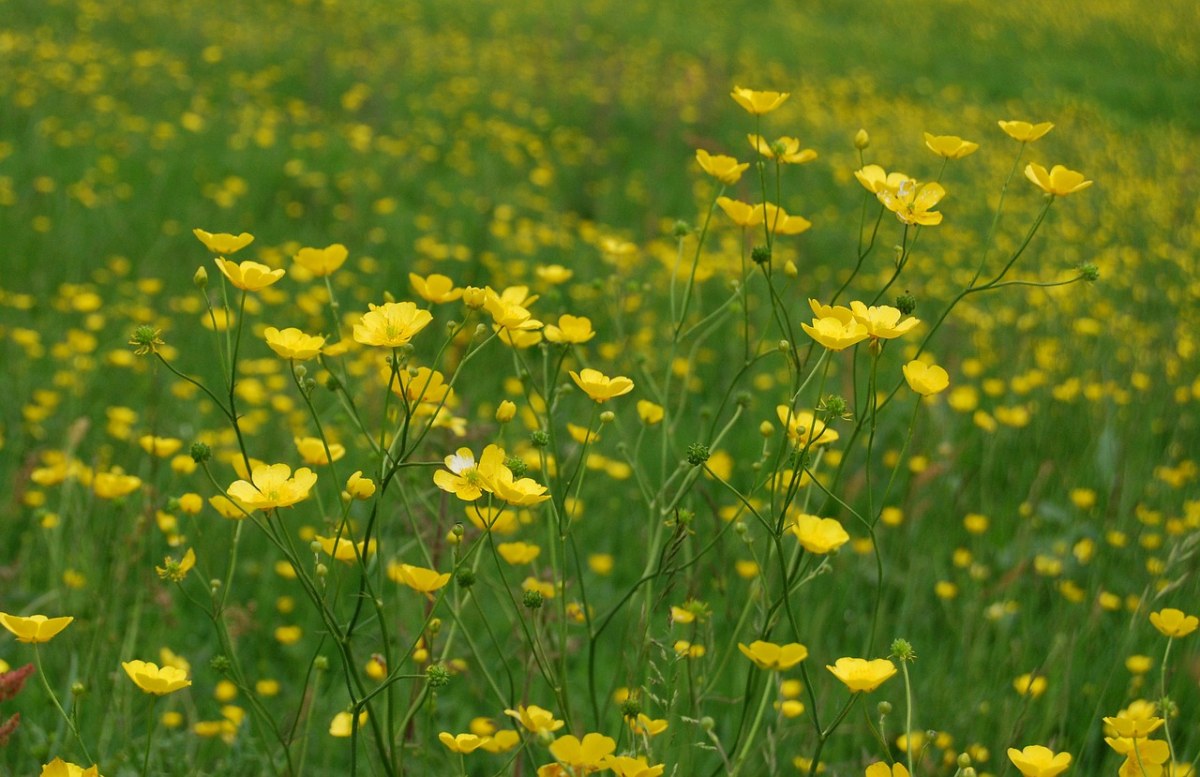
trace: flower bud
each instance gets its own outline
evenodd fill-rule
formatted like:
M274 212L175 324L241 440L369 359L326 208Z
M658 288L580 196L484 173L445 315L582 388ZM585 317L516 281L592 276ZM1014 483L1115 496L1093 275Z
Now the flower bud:
M195 287L202 290L206 288L208 284L208 276L206 268L204 266L200 266L196 271L193 276L192 282Z
M869 136L866 130L860 128L856 133L853 140L855 148L860 151L864 150L869 146L870 140Z
M499 423L503 424L512 420L515 416L517 408L515 404L509 400L503 400L499 405L495 414L495 420Z
M612 410L608 410L601 412L599 417L600 421L605 424L610 423L615 420L615 414Z

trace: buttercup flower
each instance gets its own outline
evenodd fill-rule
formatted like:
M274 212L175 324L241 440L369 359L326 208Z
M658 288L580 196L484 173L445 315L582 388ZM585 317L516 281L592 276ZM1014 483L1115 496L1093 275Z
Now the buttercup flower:
M1065 771L1070 765L1072 758L1070 754L1065 752L1056 754L1044 746L1038 745L1030 745L1021 750L1009 748L1007 752L1010 760L1024 777L1053 777Z
M1023 121L1009 121L1001 120L997 123L1003 131L1014 139L1024 143L1036 141L1047 133L1053 128L1054 124L1048 122L1033 124Z
M280 358L302 361L311 359L319 355L325 343L326 337L307 335L297 328L287 328L283 330L268 326L263 330L265 342Z
M883 762L878 762L868 766L865 773L865 777L910 777L910 774L905 766L898 762L890 766Z
M906 224L928 226L940 224L943 218L942 213L930 210L936 206L945 195L945 190L941 185L935 182L920 184L910 179L900 184L894 192L889 189L883 189L876 194L879 201L901 221Z
M294 443L304 463L311 465L324 465L341 459L345 454L346 450L343 445L336 443L328 443L328 450L326 450L326 442L317 437L295 437Z
M818 421L812 413L808 411L793 412L787 405L778 405L777 410L777 416L782 424L786 425L788 438L796 447L815 446L835 442L840 436L823 421Z
M762 216L757 223L765 223L772 234L787 235L795 235L806 231L813 225L810 221L798 215L790 215L782 208L770 202L755 206L755 210L761 210Z
M439 740L452 752L459 754L470 754L484 745L491 738L468 733L463 733L455 735L443 731L438 735Z
M388 565L387 572L390 579L397 583L405 585L420 593L431 594L444 586L450 581L451 573L439 573L435 570L411 565L404 563L393 562Z
M317 534L313 539L319 543L323 552L336 560L351 563L362 557L364 561L375 552L376 542L373 538L369 543L365 542L355 543L348 538L325 537Z
M1200 618L1192 615L1186 615L1180 610L1172 608L1167 608L1150 614L1149 618L1151 622L1160 633L1171 638L1178 638L1186 636L1195 631L1200 624Z
M960 159L978 150L979 144L964 140L959 137L950 135L942 136L935 136L925 131L924 136L926 146L934 153L947 159Z
M195 565L196 561L194 550L189 548L185 553L182 559L178 561L171 557L165 557L163 567L154 567L160 579L175 582L181 582Z
M626 377L620 376L611 378L594 369L586 368L577 373L573 370L568 372L576 385L587 394L589 398L598 403L602 403L612 398L626 394L634 388L633 381Z
M776 110L791 94L771 91L757 91L741 87L736 85L730 96L748 112L755 115L761 115Z
M695 156L697 161L705 173L715 178L723 184L730 185L736 184L744 171L749 167L749 163L738 163L736 158L725 155L710 155L705 149L697 149Z
M439 470L434 473L433 480L439 488L469 502L478 499L484 492L491 493L500 469L504 468L504 451L494 444L486 446L478 462L469 448L459 448L455 454L447 456L444 461L447 470Z
M389 302L379 306L370 303L369 310L353 328L353 337L356 342L367 345L395 348L406 344L432 321L432 314L428 311L419 309L412 301Z
M821 518L817 516L806 514L799 514L791 521L790 530L797 538L802 547L812 553L820 555L831 553L851 539L840 523L834 518Z
M543 333L546 340L553 343L561 343L580 344L591 340L596 334L592 327L591 320L586 317L564 314L559 317L558 325L545 325Z
M852 317L846 320L837 317L831 316L813 319L812 325L801 323L801 327L810 337L823 346L834 351L840 351L868 338L869 334L867 328L863 323Z
M736 225L744 228L761 224L763 217L763 210L755 206L723 196L717 198L716 203Z
M759 668L771 671L784 671L794 666L807 658L808 650L802 643L792 643L781 645L759 640L753 642L748 646L738 642L738 649Z
M517 720L530 733L537 734L544 732L553 732L559 730L564 725L564 721L555 719L552 712L535 705L519 705L516 710L506 709L505 714Z
M285 464L270 465L260 464L253 468L250 480L237 480L227 490L228 496L251 509L268 510L293 505L308 498L310 491L317 479L317 474L306 468L297 469L293 477L290 467Z
M418 295L428 302L435 304L451 302L460 299L463 294L463 289L454 287L454 283L447 275L433 274L423 277L411 272L409 278L411 284Z
M894 339L910 331L920 323L920 319L912 318L900 320L903 314L899 309L889 306L868 306L859 301L851 301L851 310L855 318L867 327L870 337L881 339Z
M887 191L896 193L903 183L910 180L908 176L903 173L897 172L887 173L881 166L872 164L864 167L854 173L855 177L863 187L873 194L879 195L880 192Z
M551 753L559 762L578 772L589 772L604 768L604 762L616 748L616 740L598 733L588 733L581 740L572 735L566 735L555 740L550 746Z
M249 260L238 263L218 257L214 261L223 274L235 287L247 291L259 291L275 283L285 275L285 270L281 269L272 270L269 266Z
M1134 739L1147 737L1164 724L1164 718L1158 717L1130 717L1123 713L1115 717L1103 717L1104 722L1111 727L1118 737Z
M1041 165L1030 163L1025 169L1025 176L1046 193L1057 196L1065 196L1092 186L1093 181L1084 179L1083 174L1076 171L1070 170L1061 165L1056 165L1048 172Z
M800 149L800 141L796 138L784 136L770 142L756 134L749 134L748 138L751 146L760 154L769 159L775 159L782 163L793 164L801 164L817 159L817 152L812 149Z
M0 612L0 624L15 636L18 642L29 643L44 643L50 641L73 621L73 616L50 618L40 614L23 617Z
M664 772L665 764L651 766L644 756L631 757L627 756L610 756L604 760L604 767L612 771L619 777L660 777Z
M306 269L315 276L320 277L328 275L337 270L346 261L348 254L347 248L341 244L333 244L324 248L304 247L294 257L294 261Z
M354 729L360 728L367 722L368 716L368 710L363 710L359 715L356 722L352 713L348 711L344 711L337 713L331 721L328 733L332 736L338 738L349 738L353 733Z
M226 233L219 233L215 234L196 228L193 233L212 253L226 255L234 253L248 245L254 240L253 236L247 233L242 233L236 236Z
M929 396L945 390L949 384L949 376L945 369L914 359L903 366L902 371L906 381L911 389L922 396Z
M874 691L883 683L896 674L897 670L894 664L888 659L865 660L860 658L843 657L836 660L834 665L825 667L853 693Z
M42 767L39 777L102 777L98 771L98 766L94 765L85 769L73 763L63 761L61 758L56 758Z
M346 491L353 499L365 500L370 498L376 492L376 486L373 480L363 477L361 470L352 474L348 479L346 487Z
M121 663L123 668L134 683L146 693L158 695L164 695L179 690L192 684L187 678L186 672L175 667L168 666L160 667L153 663L136 660Z

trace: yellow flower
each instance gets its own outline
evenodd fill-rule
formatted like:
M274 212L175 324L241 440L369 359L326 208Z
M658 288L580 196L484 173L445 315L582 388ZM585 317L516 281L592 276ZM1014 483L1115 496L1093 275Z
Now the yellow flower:
M648 426L654 425L661 422L664 416L664 408L656 403L643 399L636 402L636 407L639 418L642 422Z
M1165 719L1158 717L1133 717L1124 712L1115 717L1103 717L1104 722L1111 727L1118 737L1134 739L1147 737L1163 725Z
M650 736L656 736L667 730L669 723L667 719L652 719L646 713L639 712L635 719L629 719L628 722L630 727L635 734Z
M749 134L748 139L752 147L763 156L769 159L775 159L782 163L793 164L801 164L817 159L817 152L812 149L800 149L800 141L796 138L784 136L769 143L762 137L756 134Z
M905 224L928 226L940 224L943 217L942 213L930 210L936 206L945 195L944 187L935 182L920 184L910 179L900 184L895 191L886 188L880 191L876 195L880 202L889 210L896 214L897 218Z
M357 471L348 478L346 487L346 491L353 499L365 500L370 498L376 492L376 486L373 480L363 477L361 471Z
M854 173L856 178L864 188L873 194L878 195L882 192L889 191L895 194L903 183L910 180L907 175L899 172L887 173L881 166L872 164L864 167Z
M799 514L791 521L790 530L797 538L802 547L812 553L820 555L827 554L839 548L850 539L840 522L832 518L821 518L817 516L806 514Z
M863 323L852 317L847 320L837 317L830 316L821 318L814 318L811 326L807 324L801 323L801 328L814 340L829 350L840 351L857 343L867 339L869 335L867 328Z
M815 446L835 442L839 437L838 433L823 422L816 419L813 413L806 411L792 412L787 405L778 405L777 410L777 415L781 423L786 425L788 438L796 447Z
M418 309L413 301L389 302L379 306L370 303L368 311L353 328L353 339L360 344L395 348L406 344L432 321L432 316L429 311Z
M317 534L313 539L319 543L324 553L337 560L347 563L352 563L361 557L365 562L368 557L374 553L376 546L376 541L372 539L369 544L365 542L355 543L347 538L328 538Z
M108 472L96 473L92 480L92 490L99 497L103 499L117 499L128 495L141 487L142 481L134 475L128 475L118 470Z
M424 278L414 273L409 273L409 281L418 295L428 302L433 304L446 303L460 299L463 294L463 290L454 286L454 282L447 276L439 274L430 274Z
M569 371L570 375L577 386L587 394L589 398L598 403L602 403L612 398L623 395L631 391L634 387L632 380L623 376L610 378L597 370L585 367L580 373Z
M1200 626L1200 618L1192 615L1186 615L1180 610L1172 608L1167 608L1150 614L1149 618L1151 622L1160 633L1171 638L1180 638L1192 633Z
M905 379L911 389L922 396L928 396L939 393L947 388L949 384L949 376L944 368L917 360L913 360L904 365L902 369Z
M776 110L791 94L771 91L756 91L738 86L735 86L731 96L738 104L751 114L760 115Z
M851 310L855 318L865 324L871 338L890 339L896 338L910 331L920 323L920 319L910 318L900 321L903 314L899 309L889 306L868 306L859 301L851 301Z
M746 203L723 196L717 198L716 203L736 225L745 228L761 224L764 214L762 209Z
M513 542L497 544L497 550L501 557L509 564L516 566L530 563L540 555L541 550L539 546L521 542Z
M1030 163L1025 169L1025 176L1046 193L1057 196L1065 196L1082 190L1092 185L1093 181L1084 179L1083 174L1076 171L1070 170L1061 165L1054 165L1048 173L1041 165Z
M137 660L123 662L122 666L132 681L147 694L164 695L181 689L190 686L186 671L170 666L160 667L154 663Z
M65 762L60 758L56 758L42 767L39 777L102 777L98 771L98 766L94 765L86 769L70 762Z
M507 752L517 746L521 740L519 733L511 729L505 729L497 731L488 737L480 747L489 753L498 754Z
M890 766L882 761L869 765L865 773L865 777L910 777L910 774L904 764L896 763Z
M469 733L463 733L455 735L443 731L439 735L439 739L451 752L459 754L469 754L482 747L489 741L490 737L476 735Z
M164 567L154 567L160 579L175 582L181 582L195 565L196 560L194 550L189 548L185 553L182 559L178 561L171 557L165 557L164 562Z
M736 158L725 155L710 155L705 149L697 149L695 156L697 161L705 173L715 178L722 183L728 185L736 184L745 170L749 168L749 163L738 163Z
M515 417L517 410L515 403L507 399L500 402L495 412L494 417L497 422L503 424L507 423Z
M546 340L553 343L559 343L580 344L591 340L595 335L590 319L586 317L578 317L564 313L559 319L558 325L546 325L543 332Z
M242 233L236 236L226 233L213 234L197 228L192 232L212 253L225 255L234 253L248 245L254 240L253 236L247 233Z
M392 561L388 566L387 573L390 579L397 583L405 585L418 592L429 594L445 586L450 581L451 573L439 573L435 570Z
M182 439L158 437L150 435L143 435L138 441L140 446L149 454L162 458L170 456L179 450L182 446Z
M1070 754L1065 752L1056 754L1044 746L1038 745L1030 745L1021 750L1009 748L1007 752L1010 760L1017 768L1024 777L1054 777L1067 769L1071 762L1072 758Z
M796 235L808 230L813 225L810 221L798 215L790 215L782 208L768 202L764 204L756 205L754 210L762 212L762 216L756 223L766 223L769 230L772 234L787 235Z
M308 335L294 327L281 330L271 326L264 328L264 338L268 346L281 358L302 361L311 359L320 354L326 340L324 337Z
M827 669L853 693L874 691L883 683L896 674L897 670L893 663L887 659L864 660L866 659L844 657L836 660L833 666L827 665Z
M665 764L650 766L645 756L632 757L628 756L611 756L604 760L604 768L610 769L619 777L659 777L664 773Z
M1047 687L1047 679L1043 676L1026 673L1017 677L1013 683L1014 690L1020 695L1024 696L1028 695L1032 698L1036 698L1043 694Z
M808 650L802 643L792 643L781 645L760 640L753 642L748 646L738 642L739 650L759 668L764 670L783 671L794 666L807 658Z
M512 472L506 466L502 466L496 472L492 482L493 493L496 498L515 507L524 507L536 505L549 499L550 495L546 494L547 487L530 478L524 478L516 479Z
M494 444L489 444L484 450L477 464L471 449L463 447L443 459L447 470L439 470L434 473L433 481L442 490L453 494L463 501L475 501L485 492L492 493L493 484L500 470L504 468L504 451Z
M516 710L506 709L505 714L519 721L529 733L538 734L545 732L553 732L559 730L564 725L564 721L555 719L550 711L535 705L519 705Z
M236 287L248 291L258 291L272 285L285 275L285 270L281 269L272 270L269 266L249 260L238 263L218 257L214 260L224 276Z
M15 636L18 642L29 643L44 643L50 641L73 621L73 616L50 618L41 614L24 617L12 615L0 611L0 624Z
M368 716L368 710L363 710L359 715L356 722L351 712L347 711L343 711L336 714L332 720L328 731L331 736L338 738L347 738L351 736L355 728L359 728L366 723Z
M324 465L339 460L344 456L346 451L344 446L336 443L328 443L328 452L326 448L326 444L321 438L313 437L296 437L293 442L305 464L314 465Z
M997 123L1003 131L1014 139L1024 143L1033 142L1046 135L1055 125L1049 122L1034 124L1023 121L1009 121L1001 120Z
M581 740L572 735L562 736L550 744L551 754L561 763L579 773L584 773L601 769L607 759L616 748L616 740L598 733L588 733Z
M308 498L311 489L317 480L317 474L306 468L297 469L293 477L290 467L285 464L270 465L260 464L253 468L249 482L245 480L237 480L228 488L227 493L230 498L241 503L250 509L268 510L293 505Z
M504 294L500 295L489 288L485 292L483 307L492 317L495 326L511 332L526 332L542 328L542 322L533 318L526 305L533 303L529 300L515 301L513 295Z
M333 244L324 248L303 247L292 259L306 269L313 275L319 277L326 276L339 269L348 257L348 249L343 244Z
M978 144L963 139L954 135L935 136L925 131L924 136L926 146L934 153L947 159L960 159L975 152L979 148Z

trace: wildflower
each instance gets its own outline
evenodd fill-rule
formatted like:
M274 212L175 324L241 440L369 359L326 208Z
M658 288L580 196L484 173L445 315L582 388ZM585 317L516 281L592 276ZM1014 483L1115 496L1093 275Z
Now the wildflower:
M495 754L505 753L517 746L520 742L520 736L517 731L510 729L504 729L498 731L487 737L481 746L483 750Z
M331 736L338 738L347 738L351 736L354 729L359 728L366 723L368 716L368 711L364 710L358 715L357 722L351 712L347 711L343 711L336 714L332 720L328 731Z
M248 245L254 240L253 236L247 233L242 233L236 236L226 233L219 233L215 234L196 228L193 233L213 254L231 254L236 252Z
M783 671L794 666L807 658L808 650L803 644L795 643L780 645L773 643L759 640L753 642L748 646L738 642L739 650L759 668L764 670Z
M1076 171L1070 170L1061 165L1054 165L1048 173L1042 165L1031 163L1025 169L1025 176L1046 193L1057 196L1065 196L1082 190L1092 185L1093 181L1084 179L1083 174Z
M791 521L790 530L797 538L802 547L812 553L820 555L827 554L835 550L848 541L850 537L839 522L832 518L822 518L807 514L799 514Z
M910 774L905 766L898 762L890 766L883 762L876 762L868 767L865 773L865 777L910 777Z
M369 310L353 328L353 339L360 344L395 348L406 344L432 321L432 314L416 307L415 303L408 301L402 302L389 302L379 306L370 303Z
M303 247L292 259L306 269L314 276L320 277L329 275L341 267L348 257L348 249L343 244L333 244L324 248Z
M514 300L516 295L508 294L498 294L489 288L485 292L483 307L492 317L495 326L512 332L526 332L542 328L542 322L532 318L532 314L525 305L533 303L531 299Z
M433 406L440 406L455 402L453 390L446 381L442 372L425 367L397 371L391 386L391 390L411 404L421 404ZM391 375L390 368L386 368L384 373Z
M738 86L736 86L730 96L748 112L754 115L761 115L776 110L791 94L771 91L756 91Z
M604 763L616 748L616 740L598 733L588 733L581 740L572 735L560 737L550 744L551 754L562 764L580 773L596 771L604 767Z
M1021 750L1009 748L1007 752L1010 760L1017 768L1024 777L1053 777L1065 771L1070 765L1072 758L1070 754L1065 752L1056 754L1044 746L1038 745L1030 745Z
M939 393L947 388L949 383L949 376L945 369L915 359L904 365L902 369L906 381L911 389L922 396L928 396Z
M934 153L947 159L960 159L975 152L979 147L977 143L970 142L954 135L935 136L925 131L924 136L926 146Z
M434 473L433 481L442 490L453 494L463 501L475 501L485 492L491 493L493 489L493 482L504 463L504 451L494 444L490 444L484 449L478 464L469 448L459 448L456 453L445 458L446 470L439 470Z
M1149 618L1151 622L1160 633L1170 638L1180 638L1188 635L1195 631L1200 624L1200 618L1193 615L1186 615L1180 610L1172 608L1167 608L1150 614Z
M15 636L18 642L29 643L43 643L48 642L69 625L74 620L71 616L52 618L39 614L23 617L0 612L0 624Z
M443 274L432 274L422 277L414 273L409 273L409 280L415 292L423 299L432 304L446 303L460 299L463 295L463 289L455 288L453 280Z
M619 777L660 777L664 772L665 764L650 766L645 756L632 757L628 756L609 756L604 761L604 768L611 770Z
M595 335L590 319L586 317L578 317L564 313L559 319L558 325L545 325L544 334L546 340L553 343L572 344L580 344L591 340Z
M546 493L547 487L530 478L523 478L517 479L509 468L505 466L498 469L492 484L495 497L515 507L525 507L538 504L550 498Z
M782 208L770 202L754 206L755 209L762 212L762 218L755 223L766 223L769 230L772 234L787 235L795 235L806 231L813 225L810 221L798 215L790 215Z
M763 210L752 205L723 196L717 198L716 203L736 225L745 228L761 224L764 214Z
M664 408L657 404L648 400L639 400L636 404L636 408L639 418L645 425L650 426L661 422L664 416Z
M568 371L576 385L582 390L595 402L602 403L612 398L626 394L634 388L633 381L626 377L620 376L611 378L594 369L585 368L579 373Z
M346 491L353 499L365 500L370 498L376 492L376 485L371 479L363 477L361 471L357 471L349 477L346 487Z
M513 542L509 543L501 543L497 546L497 550L501 557L508 563L515 566L531 563L540 555L541 550L539 546L521 542Z
M725 185L735 185L745 170L749 168L749 163L738 163L736 158L725 155L710 155L705 149L697 149L695 156L697 161L705 173L715 178Z
M1024 143L1034 142L1046 134L1053 128L1054 124L1048 122L1033 124L1023 121L1009 121L1001 120L997 123L1003 131L1014 139Z
M235 287L247 291L259 291L275 283L285 275L285 270L281 269L272 270L269 266L249 260L238 263L218 257L214 260L221 272Z
M1149 716L1145 717L1134 717L1124 711L1115 717L1103 717L1104 722L1111 727L1118 737L1135 739L1147 737L1163 725L1164 719L1160 717Z
M897 192L901 185L910 179L905 174L898 172L887 173L881 166L872 164L864 167L854 173L855 177L863 187L873 194L879 195L881 192L888 191L893 193Z
M182 439L158 437L151 435L143 435L138 441L141 448L149 454L157 457L164 458L170 456L179 450L182 446Z
M769 144L766 139L756 134L749 134L748 139L752 147L764 157L788 164L801 164L817 159L817 152L812 149L800 149L800 141L796 138L785 136L779 138Z
M503 400L498 404L494 417L497 422L502 424L507 423L515 417L517 409L516 404L509 400Z
M141 479L133 475L128 475L118 469L112 471L108 472L95 473L92 480L92 490L99 497L103 499L118 499L132 493L142 486Z
M242 480L235 481L227 490L228 496L250 509L269 510L293 505L308 498L310 492L317 479L317 474L306 468L297 469L293 477L290 467L285 464L264 465L259 464L253 468L249 482Z
M317 534L313 539L319 544L324 553L334 559L348 563L352 563L361 557L364 561L375 551L376 545L375 541L355 543L347 538L328 538Z
M538 734L545 732L553 732L562 728L564 721L555 719L552 712L535 705L519 705L516 710L506 709L505 714L515 719L531 733Z
M342 458L345 454L346 450L343 445L335 443L327 443L322 438L314 437L295 437L294 443L304 463L311 465L324 465Z
M439 573L435 570L411 565L405 563L391 562L387 568L387 574L390 579L397 583L405 585L416 591L429 595L443 587L450 581L450 573Z
M777 410L777 415L781 423L786 425L788 438L795 446L800 448L827 444L836 441L839 437L838 433L823 422L816 419L813 413L806 411L794 412L786 405L778 405Z
M181 582L195 565L196 559L194 550L189 548L180 561L176 561L173 557L165 557L164 562L164 567L154 567L160 579L175 582Z
M161 338L161 330L145 325L137 327L128 341L129 345L134 346L134 355L141 356L158 353L160 348L166 344Z
M868 306L859 301L851 301L851 311L856 319L866 325L870 337L878 339L894 339L910 331L920 323L920 319L910 318L900 320L903 315L898 309L890 306Z
M831 316L820 318L814 318L811 326L802 322L801 327L812 339L829 350L840 351L868 338L869 332L864 324L851 316L847 319Z
M892 677L897 671L896 667L887 659L864 660L866 659L844 657L836 660L834 665L825 667L853 693L874 691L883 683Z
M451 752L459 754L470 754L484 745L491 738L468 733L454 735L444 731L439 734L438 738Z
M1017 693L1022 696L1028 695L1032 698L1036 698L1043 694L1047 687L1047 681L1045 677L1040 675L1027 674L1019 675L1013 682L1013 686Z
M70 762L66 762L57 757L43 766L39 777L102 777L98 771L98 766L94 765L86 769Z
M184 670L169 666L160 667L153 663L136 660L123 662L122 666L132 681L145 692L156 695L164 695L192 685Z
M900 221L908 225L930 226L940 224L943 218L942 213L930 210L936 206L945 195L944 187L935 182L920 184L910 179L901 183L894 192L886 187L875 195L886 208L894 213Z
M653 719L643 712L639 712L635 718L631 718L628 722L631 729L636 735L656 736L667 730L669 724L667 719Z
M308 335L293 327L280 330L274 327L266 327L263 332L266 343L281 358L300 361L305 361L313 358L320 354L326 340L324 337Z

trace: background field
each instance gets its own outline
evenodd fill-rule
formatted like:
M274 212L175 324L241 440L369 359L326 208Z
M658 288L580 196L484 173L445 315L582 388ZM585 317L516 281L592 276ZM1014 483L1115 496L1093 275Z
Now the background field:
M125 345L135 324L161 327L182 368L219 386L216 353L191 276L210 260L191 228L256 235L247 257L285 268L299 247L345 243L352 259L333 280L348 322L387 293L413 300L408 274L444 273L461 285L531 285L539 318L589 314L599 335L575 363L633 377L639 393L613 403L627 438L608 428L593 450L614 461L638 432L633 403L669 370L659 347L675 253L673 223L701 224L715 189L692 159L697 147L750 159L754 121L728 98L734 85L791 92L790 100L763 120L765 136L796 135L820 157L786 174L782 205L814 221L810 232L778 245L774 262L798 267L783 296L795 322L808 319L807 297L827 300L854 267L863 202L854 132L870 132L865 160L945 184L945 225L924 233L897 287L917 297L916 315L929 322L976 269L997 196L1019 147L996 127L1000 118L1056 123L1023 159L1083 171L1096 185L1058 201L1016 270L1021 279L1060 281L1085 262L1098 266L1098 283L982 295L958 306L929 349L950 372L952 394L922 407L906 449L911 396L884 423L872 462L855 453L839 498L863 502L865 469L900 462L890 502L904 518L878 530L884 568L879 656L894 635L916 645L914 730L945 732L921 773L953 774L953 754L975 745L986 773L1005 773L1004 748L1039 742L1076 755L1075 775L1116 772L1099 720L1156 688L1163 642L1145 616L1163 605L1198 610L1200 332L1200 11L1193 2L806 2L260 2L0 0L0 351L6 400L0 408L0 611L76 615L77 623L40 652L61 698L76 679L90 686L80 718L107 775L137 773L147 726L142 694L118 674L120 660L155 659L166 645L192 662L190 695L159 706L184 712L184 726L157 732L163 768L189 773L178 752L210 774L264 773L249 723L230 743L189 733L194 722L220 718L212 624L152 569L172 549L158 514L181 492L215 493L201 474L181 475L142 453L135 440L147 432L190 441L220 428L219 415ZM273 548L247 528L238 571L241 657L253 677L279 680L283 692L266 703L282 720L300 706L305 669L323 646L316 616L280 613L278 597L296 594L274 571ZM731 483L748 488L764 442L757 429L787 397L785 373L772 364L732 381L743 343L734 326L696 352L683 383L692 393L668 446L672 464L712 421L729 419L724 391L748 392L747 411L725 443ZM848 545L798 597L820 700L835 709L844 694L819 667L864 649L875 587L874 557ZM666 610L693 595L713 607L712 657L751 633L732 631L755 584L732 573L747 552L733 539L651 601L654 682L681 682ZM588 583L601 611L632 585L646 564L628 526L633 481L594 477L582 497L579 552L613 554L615 570ZM283 365L248 331L247 357L263 363L242 385L256 450L293 462L292 434L312 434ZM440 430L417 455L424 462L499 438L519 450L524 429L495 430L490 411L512 390L513 360L497 349L460 392L469 431L463 442ZM419 722L424 773L453 773L434 737L502 712L469 670ZM412 550L412 534L443 555L440 539L458 516L421 469L404 481L388 554ZM0 761L14 775L73 746L33 683L0 712L22 711L22 724ZM58 453L137 473L148 485L121 505L101 501L68 482L44 487L30 479ZM1200 748L1200 659L1193 636L1172 650L1169 683L1179 708L1174 745L1190 761ZM329 331L322 292L290 277L249 313L257 323ZM696 311L713 310L740 269L738 234L721 222L707 240ZM315 774L345 770L347 746L324 731L347 700L332 689L315 701L308 759ZM605 688L650 682L621 650L643 640L636 613L619 621L598 653ZM858 712L825 750L832 774L855 774L882 755ZM208 577L223 575L229 527L208 508L195 519L177 516ZM1019 173L1008 193L992 259L1018 245L1043 198ZM736 739L747 666L735 650L709 708L722 737ZM901 228L887 216L877 246L846 298L872 299L888 279ZM698 514L696 543L720 531L731 494L702 479L686 504ZM813 747L802 721L779 721L764 758L784 773ZM712 771L711 754L680 755L703 736L676 711L660 757ZM923 146L922 131L973 139L981 151L946 167ZM372 462L330 397L316 404L351 450L343 476ZM652 449L629 458L650 481L671 474ZM1022 698L1012 682L1029 671L1048 677L1044 694ZM0 636L0 658L15 667L32 660L28 647ZM839 361L829 383L849 396L863 377ZM429 359L458 309L441 312L421 353ZM569 284L551 285L535 271L557 263L575 272ZM620 729L616 705L575 731ZM633 259L616 264L603 248L613 238L637 247ZM1154 656L1154 672L1143 678L1124 668L1130 654ZM587 424L588 406L571 396L559 418ZM275 627L297 624L306 636L298 645L278 644ZM891 390L905 353L899 344L884 355ZM904 689L894 680L866 704L888 698L900 709ZM758 181L749 174L730 194L756 202ZM505 762L481 755L472 773L495 774ZM405 637L420 631L416 611L398 617ZM132 409L135 419L114 429L114 406ZM989 519L979 534L963 524L972 513ZM759 307L762 337L780 338ZM532 702L550 700L532 680Z

